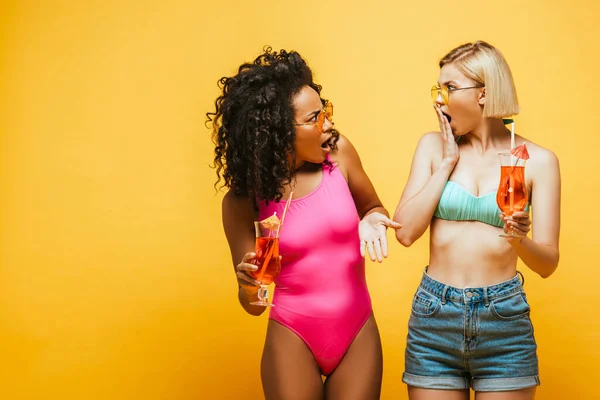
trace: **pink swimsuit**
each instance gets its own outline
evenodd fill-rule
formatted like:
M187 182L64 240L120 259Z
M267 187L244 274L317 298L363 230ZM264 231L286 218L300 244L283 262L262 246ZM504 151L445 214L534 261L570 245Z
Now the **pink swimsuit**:
M312 352L323 374L328 375L337 367L354 339L371 314L371 302L365 279L365 260L360 254L358 228L359 218L347 182L337 167L332 170L324 163L321 183L314 191L303 197L291 201L280 236L281 271L275 281L276 286L270 318L291 330L303 340ZM284 199L280 203L270 202L266 207L264 203L259 203L259 219L265 218L276 212L281 217L285 203Z

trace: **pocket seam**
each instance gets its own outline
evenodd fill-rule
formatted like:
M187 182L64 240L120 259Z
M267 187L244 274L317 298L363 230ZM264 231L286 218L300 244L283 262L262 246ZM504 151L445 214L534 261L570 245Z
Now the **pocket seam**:
M530 307L527 301L523 298L522 291L517 293L510 296L506 296L495 300L491 302L490 307L493 315L497 318L502 321L511 321L526 318L530 315ZM502 300L510 298L515 296L519 296L523 302L527 307L527 311L513 316L504 316L498 313L496 309L495 302L499 300Z
M430 318L436 315L439 310L441 305L441 301L439 299L435 298L431 300L418 296L421 292L419 289L415 295L413 302L411 306L411 312L415 317L422 318ZM417 302L420 304L425 305L429 307L435 300L436 304L431 313L427 314L417 312L414 308L414 303Z

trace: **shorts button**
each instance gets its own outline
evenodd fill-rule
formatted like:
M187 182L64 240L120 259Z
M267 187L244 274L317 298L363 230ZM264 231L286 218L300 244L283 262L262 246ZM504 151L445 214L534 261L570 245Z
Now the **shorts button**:
M471 298L473 295L473 293L471 292L467 292L466 296L469 298Z

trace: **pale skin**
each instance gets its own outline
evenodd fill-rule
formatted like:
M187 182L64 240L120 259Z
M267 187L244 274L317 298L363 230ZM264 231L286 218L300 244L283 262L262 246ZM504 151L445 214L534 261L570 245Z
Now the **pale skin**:
M316 399L347 399L366 400L379 398L382 376L382 351L380 337L375 319L372 315L353 342L336 370L323 382L319 368L312 354L306 345L296 334L273 320L269 320L261 365L261 376L266 399ZM363 168L358 154L347 138L341 136L338 142L338 150L333 152L326 146L322 146L331 136L332 123L326 118L321 132L314 123L323 108L319 96L312 88L306 86L294 97L295 119L297 125L295 146L296 158L295 172L291 184L285 188L284 200L292 190L296 199L312 192L319 184L322 178L322 164L327 154L340 170L348 183L360 218L359 230L361 255L369 254L371 260L381 262L387 255L386 227L400 229L401 225L390 220L388 215ZM238 297L241 305L250 315L259 315L266 311L264 307L249 305L257 299L258 283L247 273L257 268L252 263L255 240L253 223L258 217L249 199L237 196L230 190L223 199L223 222L231 253L238 284Z
M532 270L545 279L557 269L559 258L560 199L560 175L558 161L554 153L516 135L516 145L526 142L530 157L526 165L526 183L529 191L532 216L525 212L516 212L511 217L501 216L505 222L504 231L511 230L519 236L515 239L499 238L502 229L476 221L447 221L432 217L446 183L449 179L459 184L476 197L497 191L500 175L498 153L510 149L510 136L501 119L482 118L482 110L487 100L485 87L451 92L449 104L445 105L440 95L434 107L442 132L429 132L422 137L416 149L409 178L394 215L394 220L403 224L405 228L396 231L396 239L405 246L409 246L421 237L430 227L430 259L427 273L435 279L455 287L481 287L505 281L515 276L518 257ZM409 399L414 400L469 400L469 390L456 391L423 389L409 386ZM458 88L476 86L477 82L467 78L454 64L447 64L441 69L438 83ZM476 400L527 400L535 398L535 387L521 390L502 392L475 392ZM456 143L456 136L462 136L460 143Z

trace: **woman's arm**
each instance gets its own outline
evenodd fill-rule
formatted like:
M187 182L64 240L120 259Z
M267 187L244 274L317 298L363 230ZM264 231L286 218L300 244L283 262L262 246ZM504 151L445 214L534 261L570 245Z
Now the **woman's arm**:
M256 218L255 212L250 199L237 196L231 189L224 197L222 204L222 217L225 233L229 246L238 283L238 295L239 301L242 306L249 314L257 316L261 314L265 311L265 307L249 305L249 303L258 299L258 293L259 283L250 277L246 272L257 268L249 263L254 255L255 241L254 222Z
M557 269L559 258L560 204L561 188L560 171L557 157L551 151L539 148L534 154L532 151L532 161L535 156L536 162L529 162L528 170L532 178L532 218L535 222L532 227L532 239L525 237L521 239L508 239L518 255L528 267L544 278L548 277ZM508 225L519 229L519 219L520 213L515 213L514 218L507 217ZM529 225L528 216L524 215L525 224Z
M360 219L373 212L379 212L389 217L388 211L384 208L377 194L375 189L363 168L360 158L356 150L349 140L341 134L338 143L338 150L332 157L333 161L338 161L339 168L345 176L356 206Z
M430 223L445 185L459 158L459 150L448 121L437 106L434 106L440 127L441 133L431 132L424 135L419 142L413 158L410 175L394 215L394 220L403 224L404 229L396 231L396 238L404 246L408 247L423 235ZM439 162L433 159L435 154L442 154Z
M389 219L389 214L380 200L372 183L364 170L359 156L355 148L347 138L341 135L338 141L338 150L331 159L338 162L338 166L346 178L361 222L359 226L359 235L361 239L361 254L365 256L365 248L367 248L371 259L381 262L387 255L387 241L385 233L387 226L399 230L402 226Z
M424 135L419 142L412 163L410 175L394 215L394 220L403 224L404 229L396 231L396 238L403 245L408 247L423 235L431 221L436 207L445 185L454 167L452 163L441 161L432 173L432 159L431 154L436 151L440 151L439 138L439 133L433 132Z

